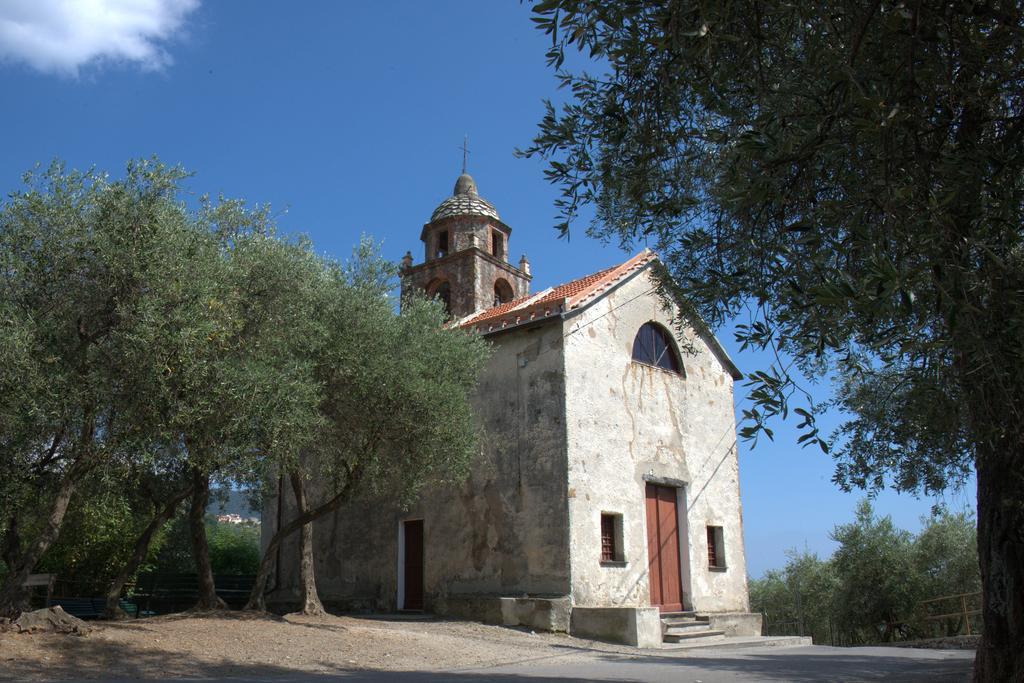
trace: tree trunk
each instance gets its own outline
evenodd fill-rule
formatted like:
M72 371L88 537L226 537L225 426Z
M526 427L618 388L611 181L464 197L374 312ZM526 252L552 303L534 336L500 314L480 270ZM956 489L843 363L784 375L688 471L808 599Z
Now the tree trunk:
M177 494L157 513L137 540L132 554L121 570L111 583L107 591L104 618L118 620L127 618L126 614L119 606L120 596L125 583L137 570L139 566L145 558L153 537L160 528L169 521L180 504L191 493L191 487Z
M299 613L307 615L318 616L324 615L325 611L318 595L315 578L313 551L313 522L307 522L301 526L300 541L300 596L301 606ZM306 513L308 509L303 480L299 472L293 471L290 476L297 507L297 511L299 515Z
M21 540L18 527L19 521L17 510L11 513L4 539L4 547L2 553L2 558L5 564L9 569L20 565L21 549Z
M249 599L244 609L251 610L265 611L266 607L264 595L275 554L282 541L290 535L312 521L341 507L349 498L351 493L360 480L362 470L356 470L350 473L343 488L337 492L335 496L320 506L300 514L294 519L275 531L263 553L260 564ZM279 494L278 505L282 504L283 490Z
M1001 681L1024 683L1024 566L1024 449L1019 439L1004 450L977 453L977 476L978 546L982 586L982 609L983 635L975 659L975 681Z
M958 257L950 271L960 275L951 282L954 292L963 292L965 303L954 309L949 321L959 381L974 449L977 484L977 542L982 594L982 637L975 656L974 681L1024 683L1024 499L1024 367L1021 363L1019 322L1024 316L1024 271L985 258L979 267L965 247L971 243L970 223L977 215L982 202L969 199L960 208L966 215L959 220L954 251ZM973 273L987 283L984 287L970 286L963 273ZM987 298L978 295L987 291Z
M56 495L51 504L45 526L21 556L19 564L15 567L11 567L0 591L0 617L16 618L28 605L29 594L22 585L42 556L57 538L65 515L83 468L76 463L67 472L61 482Z
M227 609L227 604L216 595L212 568L210 562L205 523L205 516L209 495L209 475L197 469L193 469L193 482L189 516L190 537L197 574L197 580L199 596L195 609L205 610L218 609Z

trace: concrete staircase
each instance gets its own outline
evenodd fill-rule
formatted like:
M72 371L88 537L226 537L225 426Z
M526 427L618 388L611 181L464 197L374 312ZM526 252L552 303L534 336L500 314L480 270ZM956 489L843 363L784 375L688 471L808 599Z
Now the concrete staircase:
M725 633L721 630L712 630L707 616L699 615L694 612L663 612L661 616L663 642L671 644L690 643L698 642L702 644L725 640Z

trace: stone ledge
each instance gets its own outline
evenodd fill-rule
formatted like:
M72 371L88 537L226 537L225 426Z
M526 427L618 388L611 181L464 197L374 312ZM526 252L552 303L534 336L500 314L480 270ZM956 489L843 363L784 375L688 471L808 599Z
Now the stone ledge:
M762 614L745 612L698 612L699 618L707 618L711 630L722 630L727 637L738 636L762 636Z
M541 631L568 632L570 625L570 613L572 609L569 596L553 597L508 597L488 595L450 595L435 598L432 604L435 613L481 621L485 623L507 626L522 626Z
M652 607L578 607L572 607L570 632L572 636L622 643L642 648L657 648L662 646L662 627L659 610Z

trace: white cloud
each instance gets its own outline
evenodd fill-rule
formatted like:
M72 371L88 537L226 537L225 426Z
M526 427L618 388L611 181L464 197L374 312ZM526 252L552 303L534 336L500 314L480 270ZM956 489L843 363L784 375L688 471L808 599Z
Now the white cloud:
M171 63L171 57L161 45L180 33L185 16L198 7L200 0L0 0L0 60L24 62L40 71L76 76L81 67L98 62L107 61L136 63L145 69L159 69Z

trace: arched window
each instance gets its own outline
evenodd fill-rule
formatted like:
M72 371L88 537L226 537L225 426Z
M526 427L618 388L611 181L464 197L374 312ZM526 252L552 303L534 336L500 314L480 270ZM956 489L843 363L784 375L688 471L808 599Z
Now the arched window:
M642 325L635 338L632 353L632 359L638 362L682 374L682 365L676 353L675 346L668 331L658 324L650 322Z
M511 301L514 297L514 293L510 284L505 280L500 278L495 281L494 288L494 296L493 305L496 306Z
M443 304L446 311L451 315L451 289L448 280L435 280L430 283L427 288L427 294L431 297L440 300Z

